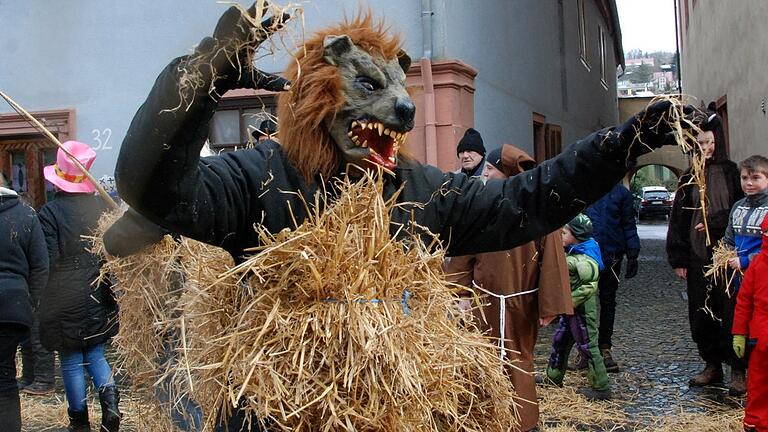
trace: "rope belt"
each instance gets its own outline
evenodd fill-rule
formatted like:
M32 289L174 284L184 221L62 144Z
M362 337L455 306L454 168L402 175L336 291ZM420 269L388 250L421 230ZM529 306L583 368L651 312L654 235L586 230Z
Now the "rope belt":
M494 293L485 289L480 286L473 280L472 283L473 287L499 300L499 338L500 358L503 362L506 358L506 349L504 345L506 328L505 326L506 304L507 299L537 292L539 288L511 294L503 295Z

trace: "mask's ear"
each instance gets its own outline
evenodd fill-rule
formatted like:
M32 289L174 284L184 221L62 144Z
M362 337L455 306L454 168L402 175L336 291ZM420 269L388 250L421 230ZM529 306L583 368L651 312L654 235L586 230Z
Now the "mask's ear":
M326 62L332 65L337 65L339 64L338 60L346 53L350 51L354 45L350 38L346 35L334 36L336 35L330 35L325 37L324 42L324 58Z
M398 51L398 61L402 69L406 74L411 64L411 59L409 55L403 50Z

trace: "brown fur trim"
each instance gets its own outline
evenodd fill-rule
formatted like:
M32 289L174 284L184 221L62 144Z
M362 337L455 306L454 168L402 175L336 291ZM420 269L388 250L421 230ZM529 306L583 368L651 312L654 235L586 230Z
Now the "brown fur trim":
M297 53L294 60L284 74L292 83L291 89L278 97L279 140L287 156L306 180L310 181L317 174L322 174L326 179L337 173L341 162L341 153L326 129L325 120L333 118L344 104L341 88L341 80L337 68L324 60L324 38L329 35L348 35L356 46L376 56L380 56L386 59L396 59L401 46L400 35L391 35L388 28L383 21L374 21L371 10L358 12L354 18L346 18L342 23L316 32Z

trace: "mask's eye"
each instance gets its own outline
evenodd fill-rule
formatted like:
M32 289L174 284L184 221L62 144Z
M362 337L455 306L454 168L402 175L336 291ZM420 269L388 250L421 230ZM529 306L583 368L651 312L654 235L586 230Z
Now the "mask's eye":
M362 88L367 91L374 91L380 89L381 87L378 82L371 78L366 76L360 76L355 79L356 84Z

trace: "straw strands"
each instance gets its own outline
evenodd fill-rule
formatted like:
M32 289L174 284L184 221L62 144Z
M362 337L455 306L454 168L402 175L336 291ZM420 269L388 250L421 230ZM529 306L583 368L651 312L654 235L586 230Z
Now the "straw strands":
M445 282L442 270L443 253L436 243L428 247L402 227L395 238L390 233L390 215L396 199L383 200L381 181L366 175L360 182L341 181L339 198L332 204L316 202L306 223L293 231L284 230L274 235L257 226L262 243L250 260L228 270L221 250L185 239L177 246L165 241L151 251L126 259L111 260L109 267L121 284L121 333L117 340L121 355L126 358L125 372L146 384L163 376L181 393L187 392L204 409L207 430L211 430L220 411L230 412L239 404L252 422L261 422L276 430L372 430L499 431L516 429L518 400L494 343L476 331L468 315L457 312L455 291ZM166 271L178 264L185 276L183 292L177 297L169 287ZM158 374L159 360L169 334L174 335L174 356L161 364L164 371Z
M687 103L687 98L680 96L673 96L662 95L653 98L649 105L662 101L667 101L671 103L669 110L657 119L657 124L651 127L658 127L661 122L667 123L671 128L675 141L682 152L691 156L690 180L684 186L692 185L698 187L699 206L696 210L701 210L707 246L711 245L707 214L708 206L706 192L706 177L705 173L706 157L698 147L697 136L702 131L698 125L700 119L692 114L686 114L685 110Z
M741 273L731 269L728 263L729 259L738 257L737 251L726 245L721 240L713 249L713 253L712 264L706 266L705 277L711 278L714 286L723 286L729 297L733 295L731 288L736 275Z

